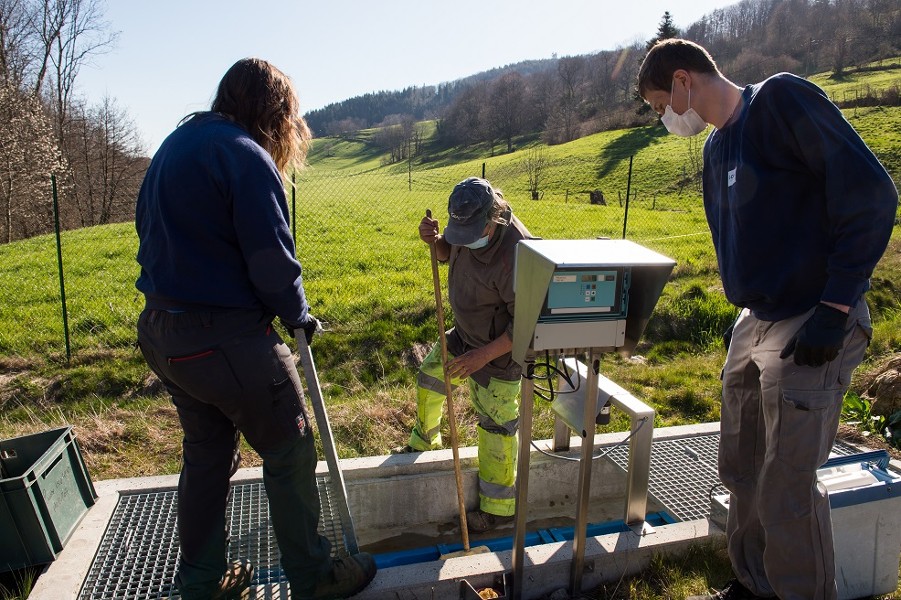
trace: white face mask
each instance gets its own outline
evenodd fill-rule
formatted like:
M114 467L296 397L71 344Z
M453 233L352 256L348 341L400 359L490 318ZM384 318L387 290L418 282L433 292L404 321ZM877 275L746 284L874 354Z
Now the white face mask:
M676 114L671 105L673 89L671 87L671 95L670 104L667 105L661 120L664 125L669 132L682 137L690 137L698 134L706 129L707 124L696 112L691 106L691 89L688 90L688 103L689 107L682 115Z
M489 234L469 244L465 244L465 248L466 247L473 250L478 249L485 247L488 243L490 238L490 234Z

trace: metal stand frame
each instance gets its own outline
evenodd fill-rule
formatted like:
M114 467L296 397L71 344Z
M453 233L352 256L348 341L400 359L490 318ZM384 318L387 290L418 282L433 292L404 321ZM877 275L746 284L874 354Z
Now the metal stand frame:
M597 385L597 407L608 402L630 416L630 429L624 521L639 533L650 533L654 529L645 523L654 425L655 410L600 373L596 375ZM577 423L584 418L579 408L589 387L587 380L589 369L574 358L568 358L563 361L567 370L580 379L577 392L559 395L553 406L555 414L555 435L553 445L554 451L564 451L570 448L570 423ZM557 389L564 389L561 381Z
M599 405L608 401L631 416L631 431L624 520L636 535L646 535L654 531L646 522L646 513L654 414L654 410L599 373L600 349L590 347L588 351L589 366L585 366L574 359L566 359L567 367L574 371L580 380L579 392L568 397L569 423L558 417L555 423L554 451L568 450L571 425L578 426L574 431L582 438L579 466L576 524L574 529L573 552L570 575L570 593L577 594L581 592L583 576L585 572L585 557L596 415ZM522 598L525 557L525 540L528 508L527 504L534 394L534 371L535 353L530 349L525 356L520 415L520 441L516 487L516 505L510 598L517 600Z
M510 595L513 600L520 600L522 596L524 568L525 539L528 511L527 503L528 493L528 476L530 461L530 447L533 416L534 390L534 369L535 355L532 350L528 350L525 357L521 389L520 418L520 445L518 455L516 483L516 503L514 525L514 541L512 551L512 590Z
M359 548L352 517L349 510L346 488L342 472L338 462L337 452L328 418L322 393L312 354L306 340L303 330L296 330L295 335L300 358L321 440L330 475L329 482L337 502L338 511L341 521L345 547L349 555L358 554Z
M590 490L592 467L592 459L594 447L595 417L597 413L597 394L588 393L585 397L583 409L583 429L578 432L582 439L580 455L576 523L574 531L573 548L573 556L570 580L570 589L573 594L581 593L586 539L588 503L590 494ZM593 347L589 352L589 365L587 381L587 389L592 390L597 388L598 362L596 351Z

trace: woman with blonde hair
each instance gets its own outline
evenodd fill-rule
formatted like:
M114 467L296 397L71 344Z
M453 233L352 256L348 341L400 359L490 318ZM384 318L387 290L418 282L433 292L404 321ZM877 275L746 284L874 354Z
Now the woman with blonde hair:
M271 519L293 599L343 598L358 593L374 578L376 567L367 553L332 560L328 540L317 533L320 505L315 482L316 454L312 429L292 354L272 325L276 317L292 331L302 328L309 343L319 322L309 312L290 228L284 188L284 175L303 163L311 134L302 116L291 79L268 62L249 57L232 65L220 82L210 111L189 115L163 143L148 168L136 205L136 227L140 241L137 259L142 270L136 284L147 302L138 322L138 340L145 359L170 392L183 430L183 461L178 490L178 529L181 551L175 583L183 600L247 598L254 569L246 561L226 562L227 537L225 514L231 478L238 466L240 433L261 457Z

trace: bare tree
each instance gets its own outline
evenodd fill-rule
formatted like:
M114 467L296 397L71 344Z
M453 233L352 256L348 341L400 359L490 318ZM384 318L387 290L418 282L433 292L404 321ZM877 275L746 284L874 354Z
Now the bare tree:
M580 56L562 57L557 66L557 72L561 87L561 93L558 103L554 125L558 131L557 138L563 142L569 141L578 137L578 122L577 108L580 99L579 90L584 78L585 59Z
M766 53L781 54L791 50L798 44L798 40L810 41L809 26L806 22L807 18L806 14L807 10L806 3L803 7L790 3L782 3L774 9L767 26L763 30L765 34ZM764 49L762 48L754 54L760 55ZM745 81L756 81L751 76Z
M69 226L88 226L120 219L115 206L121 197L119 177L131 170L139 154L125 158L125 153L142 151L133 123L108 99L104 99L98 109L87 112L75 97L75 83L80 70L92 57L110 50L119 34L110 33L108 24L103 19L103 0L33 0L36 7L33 20L39 33L34 53L37 58L33 88L35 94L47 99L59 147L71 168L65 172L67 194L61 210L69 216Z
M460 92L442 118L441 133L448 144L463 146L487 140L487 128L484 122L485 113L484 108L487 104L488 90L487 83L479 82Z
M636 58L640 54L642 46L638 41L630 46L625 46L619 49L616 65L612 75L612 80L615 84L617 88L617 94L619 101L624 103L628 102L634 98L635 90L635 83L640 63Z
M81 104L72 104L64 136L70 149L69 158L72 173L71 177L70 202L76 210L78 226L91 226L133 219L134 203L146 165L146 159L141 158L144 149L133 122L124 109L118 106L115 100L106 95L100 103L86 110Z
M353 133L365 128L366 124L364 119L348 117L343 119L328 122L325 126L325 132L327 136L345 137L349 137L348 134Z
M375 143L390 154L385 162L389 164L411 159L420 151L423 136L420 128L412 117L408 115L390 115L382 121L379 131L374 136Z
M145 149L133 121L126 111L110 96L106 96L89 113L94 124L97 158L100 168L96 178L100 184L97 190L100 201L100 209L97 222L101 224L131 220L134 216L134 206L147 164L142 157L145 153Z
M535 145L529 148L522 160L523 167L527 175L530 194L532 200L538 200L540 197L540 184L542 180L542 175L547 163L544 152L543 147Z
M853 17L856 8L853 2L846 0L836 1L832 11L833 21L835 28L832 38L833 45L832 62L832 77L839 77L843 75L846 69L854 63L854 58L850 42L853 35Z
M508 153L513 151L512 138L522 132L522 126L526 119L526 112L527 106L525 85L522 76L517 72L511 72L500 77L492 83L490 91L489 117L490 121L489 125L506 144Z
M529 100L532 106L532 116L536 128L544 127L552 111L558 92L558 85L554 73L549 71L535 73L527 79L528 93Z
M616 88L612 79L617 62L618 53L611 51L602 51L590 57L589 61L589 95L592 103L601 111L609 108L614 102Z
M29 25L30 19L22 0L0 0L0 84L11 86L18 89L23 83L29 63Z
M109 32L107 23L103 21L102 3L98 0L42 0L40 37L42 42L40 68L35 83L35 93L40 96L48 71L52 74L53 97L56 121L57 133L61 141L63 128L74 89L75 81L80 69L90 57L108 51L114 44L119 34Z
M690 183L695 193L700 194L702 193L703 148L704 140L701 135L696 135L688 138L687 155L687 161L688 170L686 175L687 181L684 183ZM683 167L683 174L687 171Z

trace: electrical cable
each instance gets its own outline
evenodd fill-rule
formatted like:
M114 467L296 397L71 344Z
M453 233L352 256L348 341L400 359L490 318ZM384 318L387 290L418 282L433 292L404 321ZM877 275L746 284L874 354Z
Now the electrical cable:
M600 454L592 456L591 461L607 456L611 452L624 444L641 429L648 420L650 418L646 416L640 419L638 427L622 440L612 446L604 452ZM533 440L530 443L535 450L551 458L562 460L577 462L581 462L581 458L577 458L557 455L549 452L538 447Z
M714 494L714 492L717 488L721 488L727 492L728 490L721 482L717 482L711 486L708 492L708 500L712 502Z
M580 390L581 382L581 378L577 378L574 384L572 374L566 365L565 359L565 355L561 356L564 367L562 371L559 367L552 366L549 351L545 350L545 362L536 364L534 368L544 367L546 375L542 376L534 375L530 379L550 382L547 387L535 385L535 395L548 402L553 402L556 395L574 393ZM554 374L558 375L564 379L569 385L571 389L563 391L554 389L551 378Z
M533 379L541 381L551 381L551 370L555 368L551 366L549 351L545 350L545 362L536 364L536 369L542 367L545 369L545 376L534 375ZM535 395L548 402L552 402L555 394L552 383L549 383L547 387L543 387L538 385L534 385Z

